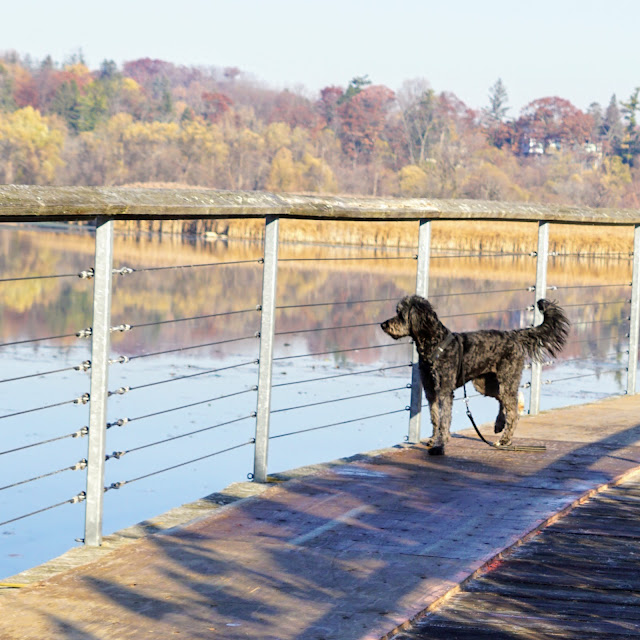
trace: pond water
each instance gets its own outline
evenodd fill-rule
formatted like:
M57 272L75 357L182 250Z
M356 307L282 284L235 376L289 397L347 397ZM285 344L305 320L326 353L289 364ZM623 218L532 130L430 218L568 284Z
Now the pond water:
M129 420L108 430L107 452L126 452L107 461L105 485L126 482L120 489L105 493L104 534L109 533L245 479L253 468L253 447L247 444L255 430L258 339L262 245L255 243L116 233L114 266L135 268L134 274L115 276L111 325L131 324L132 330L113 334L112 357L129 359L111 366L109 389L129 387L131 391L110 397L108 421ZM410 343L391 341L377 325L394 313L396 300L415 289L415 249L381 250L282 244L279 269L269 471L276 472L403 442L408 425ZM0 347L4 364L0 382L0 521L6 521L66 501L86 488L84 470L66 470L87 456L87 437L69 437L88 423L88 405L72 402L89 391L89 374L72 368L90 358L90 342L73 334L91 325L92 283L75 275L93 266L93 235L89 229L6 226L0 229L1 304ZM569 343L559 360L543 369L542 409L586 402L625 392L631 267L630 260L584 259L569 256L552 259L549 265L549 295L563 304L573 324ZM469 256L434 253L431 263L430 298L451 330L524 327L531 323L535 259L530 256ZM7 576L63 553L83 536L84 505L67 504L0 526L0 575ZM498 407L494 400L474 396L471 407L478 423L493 420ZM460 389L454 407L453 430L468 428ZM62 276L48 279L23 279L44 275Z

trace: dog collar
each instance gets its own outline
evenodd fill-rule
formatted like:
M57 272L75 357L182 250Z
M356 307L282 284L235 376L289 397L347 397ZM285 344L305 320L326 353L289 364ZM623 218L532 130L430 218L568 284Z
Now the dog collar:
M455 339L456 335L455 333L449 333L449 335L435 348L433 358L434 361L437 361L444 351L449 344Z

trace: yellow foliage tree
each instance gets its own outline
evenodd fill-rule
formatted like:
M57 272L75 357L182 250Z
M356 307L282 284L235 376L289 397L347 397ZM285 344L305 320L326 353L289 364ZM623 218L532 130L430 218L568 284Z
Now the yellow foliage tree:
M29 106L9 114L0 114L0 183L47 184L53 181L57 167L63 164L61 154L64 141L64 132L54 122L52 118L44 117L36 110Z
M423 169L416 165L406 165L400 169L398 173L399 191L401 196L416 197L425 196L428 186L428 178L427 174Z

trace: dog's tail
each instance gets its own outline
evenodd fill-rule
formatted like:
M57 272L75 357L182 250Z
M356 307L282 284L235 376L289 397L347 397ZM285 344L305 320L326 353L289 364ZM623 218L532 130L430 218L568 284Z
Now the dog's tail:
M526 354L533 360L539 362L546 356L554 356L561 351L565 344L569 331L570 324L564 312L555 302L541 298L537 303L538 308L544 315L543 321L540 325L518 331L518 340Z

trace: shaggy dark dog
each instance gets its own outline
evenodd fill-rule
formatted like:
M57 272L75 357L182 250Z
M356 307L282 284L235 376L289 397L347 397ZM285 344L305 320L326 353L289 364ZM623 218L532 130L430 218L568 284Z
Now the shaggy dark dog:
M497 445L510 445L518 419L518 389L526 357L539 361L547 354L553 357L564 347L569 329L569 322L561 308L552 301L542 299L536 304L545 317L539 326L508 331L484 330L456 334L447 329L438 318L429 301L419 296L407 296L398 303L396 316L382 323L381 328L394 339L410 336L415 343L419 356L419 366L422 384L429 404L433 430L432 445L428 452L432 455L442 455L449 437L454 390L471 380L477 391L484 395L496 398L500 406L495 425L495 433L502 433Z

